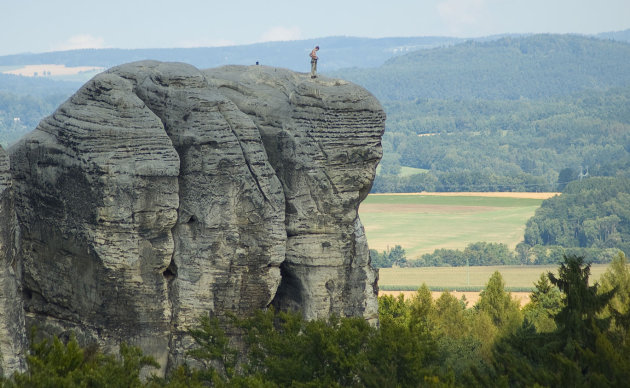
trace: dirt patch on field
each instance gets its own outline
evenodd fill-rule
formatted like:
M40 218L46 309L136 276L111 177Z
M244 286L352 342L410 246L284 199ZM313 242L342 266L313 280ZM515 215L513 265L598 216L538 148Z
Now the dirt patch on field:
M468 303L466 307L470 308L474 306L478 301L480 292L471 292L451 291L449 292L459 300L464 295ZM512 292L511 294L512 298L518 300L520 304L521 308L527 304L530 300L530 292ZM416 291L379 291L379 296L387 295L391 295L396 297L400 294L403 294L405 299L409 299L418 292ZM431 291L434 300L440 297L443 292L437 291Z
M547 199L560 194L555 192L546 192L542 193L530 192L419 192L417 193L379 193L369 194L374 196L383 195L415 195L438 196L470 196L493 197L515 198L534 199Z

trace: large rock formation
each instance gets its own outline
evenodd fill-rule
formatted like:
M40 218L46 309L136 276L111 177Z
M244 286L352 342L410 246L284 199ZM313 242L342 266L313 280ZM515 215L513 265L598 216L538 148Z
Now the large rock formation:
M331 79L308 80L302 75L279 69L231 66L204 71L210 83L252 118L262 137L269 160L282 183L286 207L287 252L282 267L282 282L273 303L279 307L302 310L307 318L323 318L333 313L343 316L364 316L370 319L377 319L377 307L374 301L376 279L375 272L368 265L369 254L363 228L357 213L359 205L368 193L374 178L374 169L382 154L380 144L384 115L377 101L364 90L344 81Z
M15 214L14 210L11 179L9 171L9 159L4 150L0 147L0 375L8 376L14 372L24 370L24 358L26 347L26 343L24 314L21 296L19 289L19 274L20 268L17 264L16 251L17 246Z
M370 188L381 153L380 139L384 128L384 114L378 102L365 90L347 82L323 78L313 80L303 74L260 66L223 68L201 71L189 65L146 61L119 66L93 78L31 133L10 149L17 215L21 229L20 257L23 270L24 301L27 321L52 332L73 330L85 341L96 341L108 350L114 350L122 340L140 346L164 367L180 362L191 342L185 334L201 314L245 313L274 304L281 309L300 309L308 319L333 314L377 319L376 272L369 266L367 244L356 209Z

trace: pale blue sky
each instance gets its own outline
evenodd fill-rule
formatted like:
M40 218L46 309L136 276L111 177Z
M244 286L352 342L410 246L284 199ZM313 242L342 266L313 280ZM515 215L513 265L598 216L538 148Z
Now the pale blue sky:
M580 33L587 34L630 29L630 0L371 0L315 0L307 2L296 0L229 0L213 1L191 0L0 0L0 55L28 52L40 52L79 48L134 48L187 47L244 44L273 40L290 40L334 36L382 37L417 36L441 36L474 37L505 33Z

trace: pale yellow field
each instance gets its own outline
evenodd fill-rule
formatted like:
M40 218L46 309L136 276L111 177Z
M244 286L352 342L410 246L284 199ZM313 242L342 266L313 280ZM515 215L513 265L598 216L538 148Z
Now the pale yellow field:
M420 287L423 283L430 287L444 287L454 290L463 287L483 287L494 272L499 270L507 287L532 287L539 278L541 274L551 272L557 275L558 265L533 266L481 266L459 267L431 267L409 268L380 268L379 273L379 286L394 287L398 286L413 287ZM592 285L607 270L608 264L592 264L591 269L591 275L589 279Z
M451 291L449 292L459 300L464 295L467 302L467 308L471 308L478 302L479 298L480 292L458 291ZM525 306L530 300L530 292L511 292L512 299L515 299L519 301L521 307ZM412 298L416 291L379 291L379 296L388 295L392 295L396 297L401 294L403 294L406 300ZM438 291L431 292L434 300L440 297L440 295L444 292Z
M41 76L47 75L48 76L75 75L83 72L104 70L102 67L90 66L66 67L65 65L51 64L42 64L38 65L26 65L20 68L5 71L2 73L9 74L27 76L31 77L36 75Z

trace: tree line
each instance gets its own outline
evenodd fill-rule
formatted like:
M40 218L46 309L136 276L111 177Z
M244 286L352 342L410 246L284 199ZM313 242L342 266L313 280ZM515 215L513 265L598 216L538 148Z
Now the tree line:
M477 242L468 244L464 250L450 249L443 248L437 249L432 253L423 254L420 258L411 260L407 259L405 250L399 245L381 252L374 249L370 249L370 258L372 266L376 268L405 267L451 266L455 267L468 265L475 266L514 265L520 263L515 253L509 249L506 244L500 243Z
M27 359L28 371L3 378L2 385L9 387L71 387L88 386L121 387L343 387L575 386L615 387L624 385L630 377L630 268L624 254L618 254L598 283L590 284L590 266L581 257L565 256L556 274L542 274L524 308L506 290L501 274L496 271L489 279L476 304L470 307L464 297L460 299L445 291L435 300L425 284L410 298L387 296L379 297L379 325L374 327L361 318L341 318L333 316L326 320L305 321L299 312L276 312L272 309L257 311L249 317L201 317L198 326L188 332L197 345L187 354L190 362L179 367L165 378L152 377L140 379L141 371L144 366L157 366L156 362L136 348L122 345L118 356L105 354L96 346L80 347L74 337L64 342L57 338L34 341ZM226 334L226 330L239 335L238 346Z

